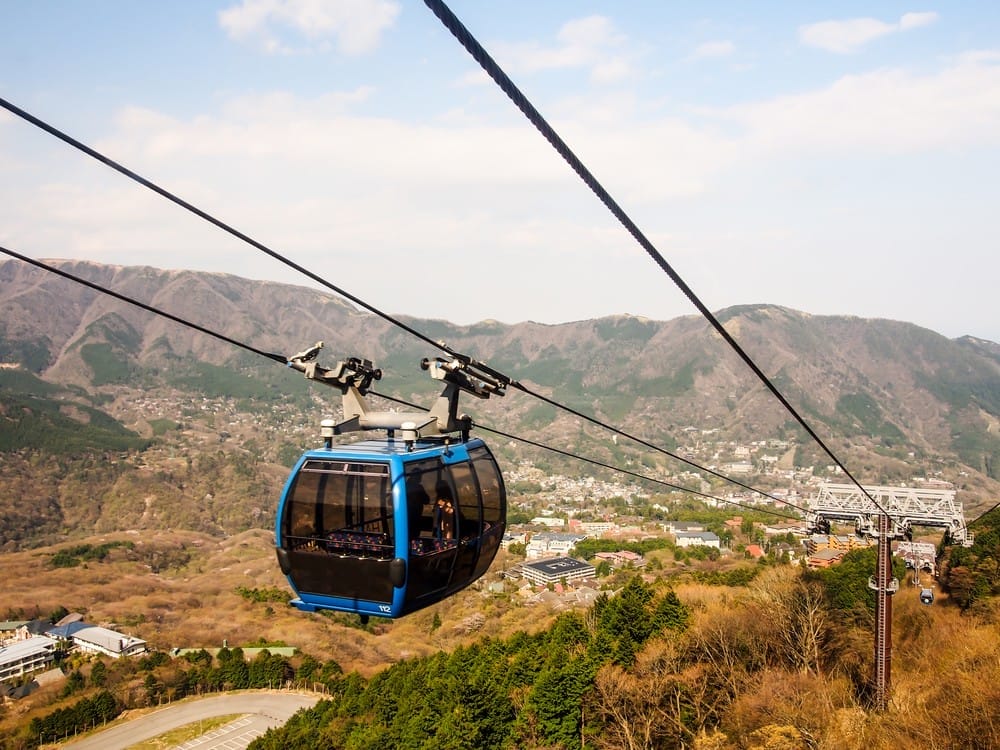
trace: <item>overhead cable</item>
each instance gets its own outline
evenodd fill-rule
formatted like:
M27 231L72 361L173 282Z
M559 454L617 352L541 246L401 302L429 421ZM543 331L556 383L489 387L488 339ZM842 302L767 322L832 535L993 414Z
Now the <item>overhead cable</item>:
M747 510L765 513L789 520L802 520L793 516L789 516L766 508L762 508L723 498L643 475L639 473L617 467L567 451L488 427L479 423L473 425L480 429L574 459L582 461L620 473L632 476L644 481L656 484L718 502L736 506ZM786 501L779 501L803 511L807 510Z
M40 269L49 272L126 303L247 351L286 365L289 360L283 355L267 352L178 316L51 265L24 255L11 249L0 246L0 252ZM589 458L504 432L476 423L476 427L531 445L649 482L709 499L786 518L794 518L766 509L756 508L644 475L597 461ZM415 409L422 407L386 394L370 391L371 395ZM806 512L792 503L776 498L771 499ZM748 488L752 491L762 494L759 490Z
M182 318L122 294L103 286L40 261L28 257L8 248L0 246L0 252L36 267L52 273L157 315L161 316L242 349L283 364L287 363L286 356L279 354L266 352Z
M707 307L584 164L442 0L423 0L427 6L528 119L618 220L661 269L665 272L712 326L783 406L844 473L883 514L888 513L867 491L731 335L725 327Z
M443 342L437 341L346 291L192 204L161 187L155 183L67 134L54 126L0 97L0 106L89 156L266 254L274 258L341 296L372 312L384 320L398 327L424 342L459 359L479 365L512 387L556 407L688 465L780 503L787 502L758 489L687 459L551 399L467 356L457 352Z
M144 177L8 101L0 97L0 106L33 125L45 131L87 155L208 222L354 303L406 331L415 337L436 348L450 353L447 347L346 291L338 287L290 259Z
M549 404L557 407L571 414L633 441L647 448L661 453L701 471L750 491L768 498L777 503L789 505L805 512L804 508L799 508L791 503L724 474L708 467L674 453L660 446L638 437L581 412L569 406L561 404L519 383L512 383L513 387Z
M636 478L640 480L697 496L720 503L730 504L750 510L755 510L788 519L799 520L795 517L730 500L655 478L636 472L618 467L581 455L499 430L474 421L473 427L546 450L563 456ZM423 408L418 405L371 390L370 394L413 409ZM753 492L806 513L808 510L788 501L768 495L755 488L747 487Z

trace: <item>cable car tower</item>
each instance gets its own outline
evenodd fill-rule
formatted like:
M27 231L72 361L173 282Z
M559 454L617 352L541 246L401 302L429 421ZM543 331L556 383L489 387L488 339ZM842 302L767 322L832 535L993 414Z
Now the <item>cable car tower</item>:
M857 534L873 537L877 540L876 574L870 577L868 586L876 592L874 661L874 702L877 709L885 710L889 698L891 667L891 597L899 589L899 581L892 577L892 561L891 540L911 537L911 526L943 527L950 543L972 546L973 536L968 530L961 504L954 502L954 490L928 489L888 486L859 487L847 484L821 484L816 496L810 500L806 521L812 528L829 530L830 522L854 523Z

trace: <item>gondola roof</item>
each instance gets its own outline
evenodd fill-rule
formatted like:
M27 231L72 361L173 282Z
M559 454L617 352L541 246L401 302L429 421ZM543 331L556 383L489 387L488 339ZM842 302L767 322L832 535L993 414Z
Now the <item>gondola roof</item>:
M427 451L433 451L440 452L442 448L465 444L454 439L434 438L422 438L416 441L405 441L397 439L381 439L363 440L351 443L334 445L329 448L318 448L307 451L304 455L309 458L325 458L346 453L356 454L360 456L369 456L374 459L392 456L407 456ZM480 442L478 438L474 438L468 442Z

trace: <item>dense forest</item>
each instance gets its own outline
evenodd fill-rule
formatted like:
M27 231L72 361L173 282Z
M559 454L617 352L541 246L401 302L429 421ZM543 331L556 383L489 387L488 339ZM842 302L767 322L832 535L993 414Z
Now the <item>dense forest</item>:
M941 576L941 581L957 605L967 612L991 613L994 605L994 597L1000 596L1000 514L995 507L977 519L973 526L975 532L973 544L969 547L952 546L941 550L944 564Z

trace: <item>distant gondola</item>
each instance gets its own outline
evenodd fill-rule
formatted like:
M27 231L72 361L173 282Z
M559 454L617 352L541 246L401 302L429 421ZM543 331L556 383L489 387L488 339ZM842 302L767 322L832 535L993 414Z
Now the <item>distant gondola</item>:
M311 363L320 345L288 361L313 379L341 388L344 398L345 422L324 422L325 448L307 451L293 468L281 497L276 520L276 549L279 562L297 596L291 603L306 612L323 609L396 618L430 605L466 587L485 573L497 553L506 525L506 494L502 475L489 448L480 438L469 438L470 419L457 417L457 397L462 390L486 399L492 392L502 395L505 384L477 371L473 376L460 361L422 361L422 366L447 385L432 411L418 413L370 412L363 396L372 381L382 375L367 362L352 359L329 371ZM335 434L364 429L386 430L387 438L336 446L331 441Z
M920 600L922 604L929 605L933 603L934 599L934 591L930 588L922 588L920 594Z

